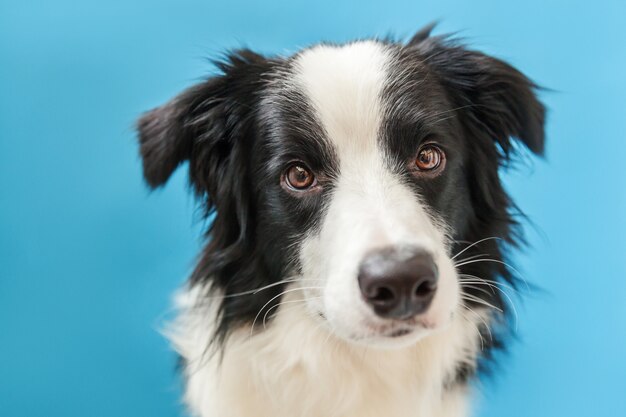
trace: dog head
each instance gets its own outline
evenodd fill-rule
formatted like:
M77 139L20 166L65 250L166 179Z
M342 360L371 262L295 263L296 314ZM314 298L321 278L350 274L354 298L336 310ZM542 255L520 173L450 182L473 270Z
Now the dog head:
M279 302L285 291L301 291L307 311L345 339L377 346L409 345L430 332L445 327L462 306L504 306L498 291L485 291L497 277L511 278L503 262L503 245L516 242L511 203L500 182L497 168L512 155L516 140L535 153L543 152L544 108L535 96L535 85L522 74L504 62L467 48L445 37L431 37L427 27L406 44L374 40L338 45L317 45L285 58L267 58L247 50L236 51L218 65L220 73L182 93L170 102L142 116L138 126L145 178L151 187L162 186L179 164L188 161L190 184L209 215L216 215L207 233L208 242L192 278L192 284L219 290L223 296L218 334L224 338L233 328L248 324ZM478 253L486 253L491 261L471 262Z

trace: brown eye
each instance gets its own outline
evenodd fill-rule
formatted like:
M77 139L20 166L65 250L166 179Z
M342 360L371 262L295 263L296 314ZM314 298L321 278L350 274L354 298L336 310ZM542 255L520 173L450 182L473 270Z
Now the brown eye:
M415 161L415 165L419 171L432 171L442 167L445 161L445 155L441 149L434 145L424 145L419 151Z
M287 169L284 175L284 181L291 189L299 191L303 191L308 189L315 185L316 179L312 172L308 168L302 164L294 164Z

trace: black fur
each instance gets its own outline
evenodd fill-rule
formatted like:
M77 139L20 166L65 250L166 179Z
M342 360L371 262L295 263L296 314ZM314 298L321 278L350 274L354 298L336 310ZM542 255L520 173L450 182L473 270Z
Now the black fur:
M281 189L278 178L290 160L301 159L331 183L338 173L336 156L301 92L280 81L290 77L291 59L268 59L247 50L235 52L217 66L221 73L188 90L167 104L144 115L138 124L140 147L146 180L152 188L163 185L177 166L188 160L190 184L202 203L207 216L216 213L207 233L207 243L191 279L192 283L220 289L224 295L217 337L222 342L236 326L252 321L262 307L269 308L280 300L269 303L284 287L279 285L258 293L235 297L229 295L244 293L279 281L298 271L299 265L293 244L308 230L317 226L324 212L324 199L331 189L325 189L322 195L299 198L288 197ZM536 97L536 86L522 74L504 62L470 50L446 37L431 37L429 27L421 31L406 45L388 42L398 59L392 71L407 76L402 83L388 85L384 98L392 109L385 117L380 137L392 161L399 162L412 157L421 141L435 137L446 150L448 157L446 174L427 182L400 172L424 198L435 214L453 228L455 243L452 254L481 239L495 237L467 250L461 258L486 253L495 262L478 262L461 267L461 273L496 281L501 278L515 287L514 274L505 266L507 249L520 243L514 206L498 178L498 168L510 159L515 148L512 138L516 138L533 152L539 154L543 151L544 108ZM499 291L486 288L463 288L466 292L505 310L506 304ZM464 366L457 375L460 380L466 379L473 371ZM495 339L486 346L485 355L501 342ZM491 341L486 329L484 341Z
M387 99L401 104L392 106L393 113L386 122L386 141L403 159L414 156L416 140L434 139L445 148L448 159L445 176L418 183L417 187L429 206L453 228L455 243L451 254L456 254L473 242L492 237L466 250L459 259L470 259L481 255L494 261L470 263L459 268L461 274L480 277L493 281L501 279L515 289L519 289L518 282L505 254L512 247L518 247L523 241L517 218L521 214L505 191L499 179L498 170L501 165L509 163L515 149L512 139L517 139L535 154L542 154L544 147L544 127L545 109L536 96L537 86L517 70L504 62L468 49L446 36L430 37L431 25L417 34L399 52L398 74L412 67L415 87L409 89L392 83L388 88ZM474 282L469 286L464 286L463 291L503 310L503 319L508 318L508 305L500 290ZM489 330L482 328L484 357L489 357L492 347L503 347L502 336L508 329L503 326ZM465 380L470 373L464 368L458 377ZM465 301L471 306L478 303ZM404 85L411 82L403 78Z

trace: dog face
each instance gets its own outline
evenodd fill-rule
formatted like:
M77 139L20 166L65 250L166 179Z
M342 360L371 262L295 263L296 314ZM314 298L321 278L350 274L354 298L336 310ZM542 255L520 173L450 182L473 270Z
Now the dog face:
M322 165L332 167L332 171L317 176L315 170L308 168L305 155L300 155L294 168L287 172L287 183L293 171L304 169L317 180L310 188L295 191L287 184L285 188L292 198L321 198L318 228L300 231L303 237L298 253L308 303L313 313L324 315L335 332L347 338L373 344L398 344L414 340L426 330L444 326L459 305L459 284L449 254L447 231L452 209L466 196L460 193L452 199L442 199L450 184L462 178L459 157L455 153L462 145L453 124L440 121L453 108L440 86L428 80L427 70L414 61L402 59L402 52L376 42L362 42L340 47L319 46L305 51L294 59L294 83L303 93L316 115L315 125L333 158Z
M208 213L216 212L205 250L191 282L224 294L218 335L226 336L232 328L252 323L278 304L285 292L300 291L308 312L344 339L376 346L403 346L446 326L459 309L484 305L504 307L497 291L484 291L497 276L510 277L502 262L502 244L514 242L509 200L498 179L498 165L509 157L514 136L536 153L542 151L544 109L535 97L533 83L509 65L439 37L430 37L427 28L405 45L391 42L363 41L337 46L320 44L288 58L267 58L241 50L219 65L222 74L188 90L169 103L146 114L138 124L145 176L151 187L162 185L181 162L189 160L190 182ZM475 255L475 243L494 236L480 246L494 263L458 262L457 255ZM480 277L484 282L471 281L465 286L463 276Z

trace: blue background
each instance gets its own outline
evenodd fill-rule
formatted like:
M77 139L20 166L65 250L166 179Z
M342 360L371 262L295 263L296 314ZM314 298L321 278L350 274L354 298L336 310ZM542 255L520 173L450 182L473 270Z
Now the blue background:
M171 294L191 270L202 232L193 201L186 193L184 173L179 171L165 189L150 195L143 184L132 125L141 112L159 104L211 71L205 57L213 57L226 48L245 45L267 53L287 53L320 40L340 41L362 36L394 34L405 37L433 19L442 19L438 32L460 31L474 46L511 61L541 84L557 91L541 95L549 107L547 161L535 161L506 174L506 185L537 227L526 227L532 248L515 259L526 278L546 290L518 303L520 337L495 380L482 383L477 416L626 416L626 71L626 2L596 1L432 1L271 1L264 4L241 1L50 1L0 1L0 416L13 417L182 416L179 400L180 384L174 371L175 357L158 331L170 307Z

